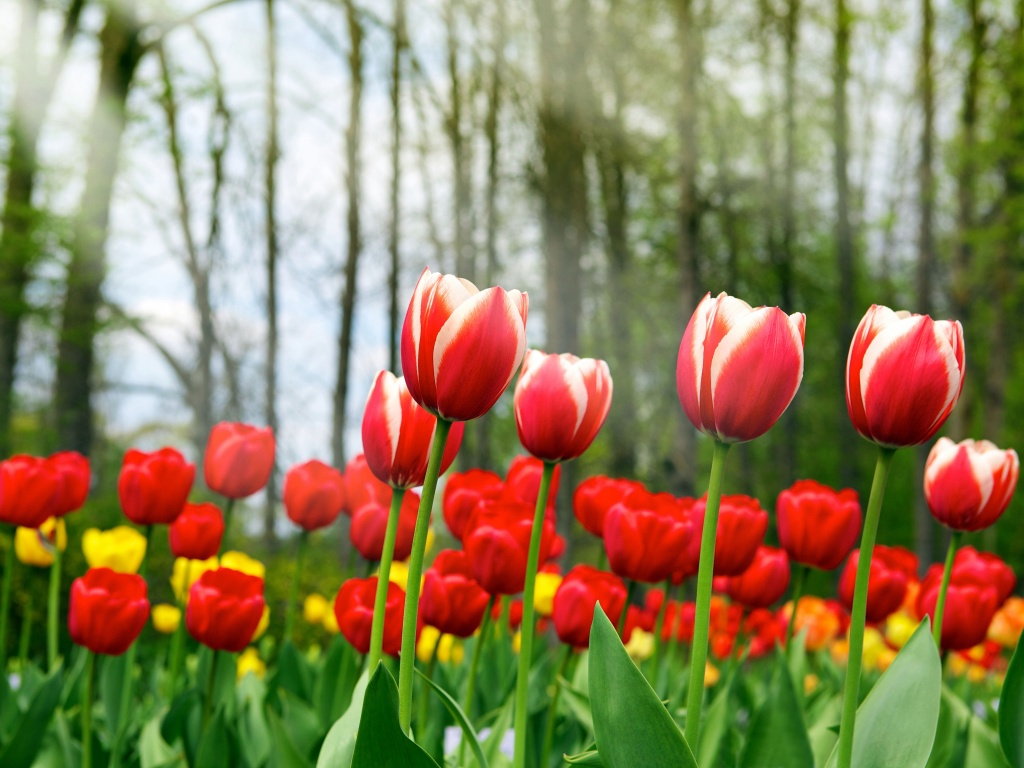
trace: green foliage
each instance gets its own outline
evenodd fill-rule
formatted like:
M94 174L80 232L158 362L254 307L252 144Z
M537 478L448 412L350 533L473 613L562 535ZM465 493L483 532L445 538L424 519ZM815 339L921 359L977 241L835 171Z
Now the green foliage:
M407 737L400 726L398 715L398 689L392 675L379 663L366 688L359 729L352 760L352 768L437 768L437 764L426 752Z
M763 704L754 718L745 743L740 762L745 768L772 768L776 766L786 766L790 768L814 768L814 759L800 705L787 661L780 651L777 655L773 680Z
M1024 655L1019 641L1004 680L1002 693L1000 697L998 726L1000 743L1004 754L1013 766L1024 766Z

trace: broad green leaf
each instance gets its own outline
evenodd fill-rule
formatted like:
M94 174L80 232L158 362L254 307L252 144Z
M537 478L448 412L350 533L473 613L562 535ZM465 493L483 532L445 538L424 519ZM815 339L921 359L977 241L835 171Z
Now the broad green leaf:
M842 702L842 695L832 695L824 704L817 719L808 731L808 736L815 759L815 765L822 765L826 763L838 740L837 732L841 718Z
M420 747L407 737L400 725L398 714L398 690L395 681L382 664L378 664L366 688L359 729L352 761L352 768L438 768L437 763Z
M143 726L140 737L138 749L141 768L156 768L179 762L184 767L184 759L165 742L160 733L161 723L163 715L159 714L151 719Z
M317 768L347 768L351 765L364 701L364 697L368 684L368 672L363 671L357 683L347 710L334 724L329 731L321 748L317 762Z
M728 706L732 689L732 675L729 674L720 691L706 710L699 737L697 756L699 765L708 767L716 765L726 735L735 717Z
M165 742L173 746L177 741L181 741L190 762L194 756L198 745L202 701L200 692L194 687L181 693L173 700L167 713L162 719L160 733Z
M572 765L578 765L604 768L604 764L597 750L590 750L579 754L571 756L564 756L564 761Z
M487 760L493 765L501 762L502 756L501 747L504 735L512 726L514 714L514 703L515 697L513 691L508 697L491 725L491 730L482 745Z
M1000 743L1004 754L1012 766L1024 766L1024 655L1019 640L1004 681L998 709L998 727Z
M270 758L269 764L278 768L308 768L312 764L302 754L290 735L281 718L271 707L267 707L267 716L272 736Z
M740 763L745 768L776 768L781 765L790 768L814 768L814 759L802 713L786 658L779 653L772 682L765 699L751 725L743 751Z
M59 702L63 681L63 670L59 665L36 691L27 709L19 719L12 732L12 736L0 753L0 766L7 768L29 768L40 750L50 721Z
M940 659L926 617L858 708L854 734L852 764L860 768L922 768L926 765L935 737L939 716L942 683ZM835 766L838 757L836 748L829 760L828 766Z
M124 687L125 676L130 673L127 667L129 661L134 661L132 652L127 652L118 656L105 656L101 658L102 669L100 673L99 686L100 699L106 714L107 732L113 738L121 726L120 722L121 704Z
M972 717L969 729L967 751L964 765L968 768L1010 768L1001 748L997 732L976 717Z
M322 668L314 681L313 690L313 700L323 727L328 728L344 713L351 700L353 690L359 678L361 669L360 658L353 648L339 634L330 645Z
M475 756L480 768L489 768L489 764L484 755L476 732L458 703L443 689L431 679L417 669L415 671L430 688L436 693L462 730L464 740L468 740L469 745Z
M232 758L231 742L223 709L218 708L211 718L200 738L194 768L221 768L227 765L234 765L235 761Z
M927 765L928 768L966 768L965 763L970 724L973 715L964 702L943 685L936 736Z
M310 692L312 687L311 680L312 673L306 660L291 641L287 640L282 645L278 656L276 669L272 676L269 684L271 688L282 688L300 699L307 701L311 700Z
M563 690L562 697L576 721L592 736L594 728L591 706L588 696L560 676L557 681Z
M608 768L661 768L696 768L696 762L681 732L657 695L627 654L615 630L599 606L594 614L590 638L589 675L590 698L595 730L595 739L602 762Z
M323 736L323 731L318 716L306 702L279 690L279 698L281 706L280 716L282 723L300 754L304 755L311 754L315 745Z

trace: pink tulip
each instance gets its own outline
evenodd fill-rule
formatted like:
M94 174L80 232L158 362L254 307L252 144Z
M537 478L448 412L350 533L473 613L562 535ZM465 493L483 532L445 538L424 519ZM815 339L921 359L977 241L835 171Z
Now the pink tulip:
M989 441L964 440L958 444L944 437L935 444L927 460L924 479L924 490L926 499L933 516L941 523L955 530L966 531L977 531L994 524L1006 509L1013 495L1019 475L1019 458L1014 450L1001 450Z

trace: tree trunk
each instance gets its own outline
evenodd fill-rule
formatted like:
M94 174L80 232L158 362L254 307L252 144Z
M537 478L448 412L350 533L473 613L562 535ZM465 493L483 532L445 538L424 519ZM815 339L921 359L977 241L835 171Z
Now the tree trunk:
M94 341L98 326L97 317L105 271L105 249L109 226L109 215L120 145L126 122L126 102L134 72L144 50L139 41L139 25L130 6L111 4L100 37L100 74L98 91L89 123L84 192L75 224L59 338L54 402L59 448L89 453L93 441L92 404L94 365Z
M388 239L390 266L388 281L389 303L389 369L397 375L400 371L399 338L400 332L399 317L398 284L400 269L400 187L401 159L400 155L402 122L401 116L402 55L406 42L405 0L395 0L395 13L392 50L390 96L392 114L391 177L390 196L391 216Z
M344 269L344 281L340 298L341 314L338 354L338 364L333 406L334 412L332 435L332 462L340 469L344 468L346 459L344 441L348 392L349 367L352 343L352 331L357 284L357 268L361 247L360 214L360 183L361 101L363 81L363 68L362 53L363 27L353 0L346 0L345 5L350 44L349 62L350 80L349 118L345 138L347 206L347 252Z

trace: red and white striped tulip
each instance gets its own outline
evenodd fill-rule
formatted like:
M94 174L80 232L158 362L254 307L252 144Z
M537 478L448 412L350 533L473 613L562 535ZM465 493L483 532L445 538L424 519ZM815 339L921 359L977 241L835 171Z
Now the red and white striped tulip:
M525 356L521 373L514 392L514 410L519 439L528 452L543 461L556 462L576 458L590 446L604 422L610 408L613 388L611 376L606 361L589 358L580 359L571 354L546 354L537 350L529 350Z
M928 456L924 478L924 490L926 499L933 516L941 523L952 529L960 531L977 531L993 525L1007 508L1013 495L1019 475L1019 457L1013 449L1003 450L986 440L976 441L970 439L957 443L943 436L935 445Z
M777 307L752 307L744 301L723 293L714 298L707 294L697 307L686 328L679 350L676 377L679 398L687 417L697 429L721 442L734 443L752 440L767 432L792 402L803 376L805 315L801 313L787 314Z
M433 415L422 408L413 400L404 378L396 378L390 371L382 370L377 375L369 394L364 411L362 425L363 450L369 468L378 479L398 489L407 489L422 485L425 478L429 454L437 421ZM446 442L440 472L444 473L454 460L462 440L464 424L458 423L453 425Z
M865 438L879 445L894 448L921 444L930 439L944 423L958 400L963 384L965 361L963 329L959 321L935 321L928 317L873 304L861 321L851 344L847 365L847 406L853 426Z
M452 275L444 275L425 269L418 280L405 317L401 340L402 365L409 391L413 399L430 412L448 421L464 421L477 418L490 410L510 383L523 358L526 346L525 328L528 311L528 295L517 290L506 291L496 286L481 291L471 282Z

